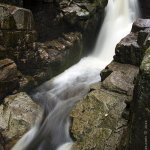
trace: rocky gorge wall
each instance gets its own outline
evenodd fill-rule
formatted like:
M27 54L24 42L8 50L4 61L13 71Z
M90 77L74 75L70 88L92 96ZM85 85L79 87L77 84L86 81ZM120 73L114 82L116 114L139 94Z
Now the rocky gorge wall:
M0 149L4 150L8 149L9 150L24 133L31 127L39 109L37 105L30 98L25 92L28 92L35 87L47 80L60 73L70 66L77 62L85 52L83 49L87 51L88 43L92 43L89 47L94 43L94 38L96 37L99 25L102 21L104 13L104 9L107 3L107 0L95 1L55 1L33 1L33 4L37 4L35 8L31 7L30 10L28 9L31 1L25 1L5 0L0 2L0 105ZM56 9L55 13L49 16L47 10L53 6L52 12L55 8Z
M87 12L86 10L82 19L81 12L88 9L92 2L90 4L86 5L77 1L69 3L61 1L61 9L65 22L64 26L69 26L69 30L72 26L73 31L66 31L62 34L60 30L56 36L51 36L49 40L37 42L39 38L35 29L36 24L31 20L34 20L31 11L20 8L2 4L0 8L1 12L8 12L0 14L7 14L2 16L1 25L1 38L0 54L1 58L0 63L0 90L2 97L2 103L0 106L0 149L10 149L16 142L31 126L34 122L33 121L37 115L39 108L25 92L19 92L30 89L57 74L78 60L81 55L84 45L84 41L88 41L85 35L90 35L91 29L91 22L94 23L86 16ZM72 148L75 150L113 150L117 149L121 150L125 149L138 150L149 148L148 142L150 138L149 123L150 118L149 114L150 104L149 106L150 90L149 84L150 70L149 64L150 50L150 19L139 19L134 22L131 33L121 40L117 45L113 62L106 67L101 73L102 82L92 85L89 94L75 106L70 115L72 119L72 125L70 131L75 143ZM23 20L17 20L21 10L21 17L22 15L22 10L24 15ZM3 99L7 95L12 93L14 94ZM25 18L30 18L29 21L24 21ZM96 17L91 15L91 20ZM10 16L5 18L5 16ZM59 21L58 26L60 26Z
M51 78L64 70L78 61L83 54L83 49L86 49L85 45L89 42L89 37L93 39L94 36L96 36L96 31L98 31L98 27L102 19L104 8L107 4L107 0L98 2L97 1L89 2L91 1L81 2L73 2L69 4L69 1L65 1L57 2L57 4L49 2L46 3L41 1L33 1L33 4L38 4L36 10L30 6L31 10L9 5L4 4L0 4L0 19L0 57L2 66L1 69L1 79L0 100L6 96L16 90L20 91L25 90L29 90L34 87ZM51 15L51 12L46 11L52 7L53 4L52 12L54 8L56 13ZM18 3L18 1L12 1L16 3L13 3L10 1L2 1L2 2L14 4ZM29 2L24 4L27 8L31 2ZM13 83L14 86L9 87L10 83ZM9 85L6 89L5 85ZM41 9L38 8L41 4ZM13 69L10 65L13 64ZM31 9L34 13L32 15ZM41 17L44 18L42 21Z

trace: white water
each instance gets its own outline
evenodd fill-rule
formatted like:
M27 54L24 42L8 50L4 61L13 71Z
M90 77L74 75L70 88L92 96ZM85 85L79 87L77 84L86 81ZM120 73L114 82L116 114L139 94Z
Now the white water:
M115 53L115 47L118 42L130 32L132 25L133 21L138 17L139 13L138 4L138 0L109 0L108 4L106 8L106 14L105 19L98 37L97 43L95 47L94 51L92 55L88 57L82 58L81 61L65 71L64 72L53 79L53 88L48 91L57 94L61 93L64 88L68 89L74 87L79 85L77 84L86 84L90 85L90 84L95 82L100 81L100 70L104 69L113 59L113 57Z
M78 99L84 95L82 92L81 96L79 92L86 88L83 86L88 86L95 82L100 81L100 71L113 60L113 56L115 52L115 47L118 42L130 32L133 21L137 18L139 14L138 9L138 0L109 0L106 10L106 15L96 44L95 49L92 55L88 57L81 59L81 61L53 79L47 82L38 88L38 93L37 91L33 98L41 99L51 101L50 107L53 111L50 110L46 121L44 129L48 132L51 125L48 125L50 119L52 120L56 127L62 121L63 116L67 116L66 108L67 110L68 108L65 104L64 106L62 101L68 99L68 106L69 104L71 109L73 105L71 102L71 98L77 99L76 95L79 95ZM52 127L53 137L52 141L58 139L62 142L57 142L57 147L63 144L58 150L67 150L71 149L72 143L68 133L69 129L69 124L67 120L66 122L67 126L63 124L65 132L59 134L57 130L61 128L56 128ZM26 150L25 148L21 148L20 149L21 145L14 147L14 150L22 150L22 149ZM58 104L63 105L58 109L54 109L51 107L53 106L57 108ZM63 142L60 138L63 134L63 138L67 138ZM38 148L38 150L43 150L41 144ZM47 140L43 145L48 141L48 137L47 139L42 139L42 141ZM53 120L57 116L60 120ZM30 135L31 133L31 129L28 133ZM31 134L35 134L36 129L33 133ZM56 134L60 135L57 138ZM54 143L56 146L56 140ZM39 135L38 133L35 137ZM24 146L28 144L27 142ZM29 139L32 140L32 138ZM40 131L40 126L39 129ZM56 112L56 116L55 115Z

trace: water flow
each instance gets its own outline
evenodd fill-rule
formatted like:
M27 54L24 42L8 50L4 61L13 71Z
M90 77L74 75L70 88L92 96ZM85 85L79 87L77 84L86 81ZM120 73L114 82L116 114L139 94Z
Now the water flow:
M45 83L34 91L35 92L31 95L34 100L38 101L43 108L43 113L41 118L34 128L33 128L26 134L22 138L14 147L13 150L61 150L67 150L71 149L72 141L69 134L69 126L70 124L69 113L74 105L79 100L85 95L87 94L89 85L100 80L99 72L108 64L112 61L115 51L115 47L118 42L125 36L130 32L132 23L139 15L138 10L138 0L109 0L108 4L106 8L106 14L105 19L100 32L95 49L92 55L84 58L78 63L51 80Z

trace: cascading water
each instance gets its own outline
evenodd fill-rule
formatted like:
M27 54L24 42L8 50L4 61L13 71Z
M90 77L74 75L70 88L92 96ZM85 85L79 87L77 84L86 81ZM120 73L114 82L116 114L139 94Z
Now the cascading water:
M100 80L99 74L102 69L108 64L112 61L115 49L116 44L125 36L130 32L133 21L137 18L139 14L138 9L138 0L109 0L108 4L106 8L106 14L105 19L100 32L94 52L91 56L81 59L81 61L64 72L53 79L45 83L35 90L31 97L39 102L43 108L43 112L42 116L40 120L29 132L24 135L14 147L13 150L66 150L71 149L72 143L71 138L69 134L69 123L70 125L69 113L76 102L80 99L87 94L89 85Z

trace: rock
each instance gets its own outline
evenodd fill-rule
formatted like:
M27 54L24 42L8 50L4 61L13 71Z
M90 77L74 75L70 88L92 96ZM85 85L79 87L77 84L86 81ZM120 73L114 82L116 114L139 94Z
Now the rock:
M19 50L14 52L12 49L10 54L17 63L18 68L21 72L19 76L20 76L20 90L24 90L27 91L36 86L40 84L65 70L65 69L69 67L75 63L79 60L82 54L82 37L81 33L77 32L71 32L69 33L63 34L61 38L55 39L56 40L47 41L44 43L38 43L36 42L32 44L26 44L26 42L21 44L17 47L18 49Z
M149 47L150 39L150 31L149 26L150 28L150 19L141 19L139 18L133 23L132 32L120 41L120 43L118 43L116 47L115 52L114 60L121 63L131 64L133 65L140 66L145 50ZM133 33L134 32L136 33Z
M73 4L74 5L70 5L70 7L65 7L67 8L62 9L63 15L64 13L64 17L68 23L68 20L70 24L73 25L77 23L78 21L84 19L82 20L87 20L89 17L90 13L85 9L83 9L78 6Z
M136 86L134 91L134 95L131 107L131 115L132 113L130 120L131 120L130 125L130 143L129 148L133 150L142 149L150 149L149 140L148 140L150 137L150 130L149 126L150 122L150 99L149 101L150 95L150 54L150 47L146 52L141 65L140 67L140 71L139 76L137 80Z
M137 32L141 30L143 30L150 27L150 19L143 19L139 18L133 23L132 30L131 31L133 32Z
M4 104L2 105L0 105L0 130L2 135L5 140L5 144L7 143L6 148L9 149L13 146L18 139L26 132L28 131L34 122L36 117L39 110L38 105L34 103L31 99L26 93L22 92L15 95L12 95L4 99Z
M142 59L143 53L140 47L137 42L137 34L131 32L131 33L121 40L120 43L118 43L116 47L115 52L114 60L118 62L127 64L138 65L136 66L140 65Z
M1 23L0 29L7 29L12 30L10 29L21 30L26 30L30 31L34 29L34 24L32 12L30 10L26 9L13 6L10 5L0 4L0 10L1 14L0 14L2 19L0 21L0 25Z
M76 0L72 2L73 1L60 0L62 1L58 4L62 13L63 18L65 22L68 25L80 31L82 31L83 35L84 49L88 50L86 51L91 51L93 48L96 40L97 34L99 31L99 24L101 24L104 16L104 9L108 2L108 0L92 0L94 1L88 0L81 0L83 1Z
M102 76L104 80L100 83L97 83L91 86L89 94L73 108L71 115L72 119L71 134L75 142L72 149L75 150L113 150L118 148L122 149L126 148L128 142L128 138L127 121L129 118L129 107L133 94L134 79L137 75L139 70L138 67L131 65L118 63L113 61L112 63L108 65L105 69L106 77ZM128 105L124 104L128 102Z
M18 88L19 78L18 80L17 73L17 67L15 63L12 60L8 59L2 59L4 60L0 60L0 100L9 94L10 94L15 90Z
M129 78L129 75L125 74L120 71L114 71L114 72L110 74L112 75L110 75L102 82L102 86L106 89L112 91L124 94L128 94L126 95L130 94L130 91L133 91L133 81L134 77L131 81L131 78Z
M118 62L113 62L107 66L105 70L105 72L111 72L111 74L106 77L103 81L102 84L103 88L104 88L110 91L114 91L115 92L124 94L132 96L134 85L134 80L137 75L139 70L138 67L126 64L116 63ZM130 73L130 77L129 75Z
M6 5L4 5L0 4L0 19L1 17L0 22L0 29L4 29L4 30L8 29L12 30L16 28L16 26L15 21L13 17L9 11Z
M0 4L0 19L1 17L0 24L0 42L2 46L7 47L13 47L13 48L17 46L19 42L23 40L27 40L29 44L35 41L37 36L36 31L34 31L34 24L33 17L31 11L23 8L21 8L14 6L4 4Z
M90 92L85 98L76 105L71 114L72 120L73 120L71 130L72 135L75 140L75 143L73 147L74 150L91 150L116 149L116 148L120 141L120 138L123 132L124 127L125 127L127 122L121 117L123 111L125 107L124 101L127 97L125 95L121 95L116 93L105 90L101 87L100 90L98 86L97 85L98 89L95 90Z
M150 43L150 28L146 28L145 30L141 30L138 34L138 43L139 45L144 47L144 49L147 49L149 47Z
M135 66L128 64L126 64L118 63L114 61L112 62L107 66L106 67L104 70L102 70L101 74L102 76L100 76L104 79L102 81L108 77L112 72L117 71L122 72L122 73L127 75L129 74L131 75L127 78L130 78L130 81L133 82L133 80L137 75L139 71L139 68ZM103 71L105 74L103 75ZM105 75L106 73L106 77Z

